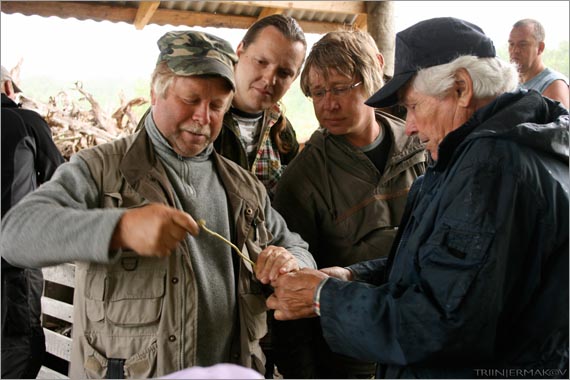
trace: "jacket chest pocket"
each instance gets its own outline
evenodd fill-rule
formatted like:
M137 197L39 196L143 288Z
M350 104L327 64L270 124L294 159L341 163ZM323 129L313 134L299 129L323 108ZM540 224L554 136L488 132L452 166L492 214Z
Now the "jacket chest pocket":
M160 318L165 290L165 280L166 276L164 271L136 271L128 272L124 272L114 273L110 279L110 293L108 301L107 317L109 321L116 325L131 326L151 324L157 322Z
M150 325L158 322L161 315L165 293L165 284L166 274L165 270L131 270L133 271L111 272L94 271L87 273L85 294L86 302L86 314L91 321L98 322L105 319L114 325L127 327L132 326Z
M246 223L250 226L247 237L247 240L253 243L263 249L273 241L273 236L268 229L264 221L264 217L260 211L255 211L249 207L245 211L245 217Z

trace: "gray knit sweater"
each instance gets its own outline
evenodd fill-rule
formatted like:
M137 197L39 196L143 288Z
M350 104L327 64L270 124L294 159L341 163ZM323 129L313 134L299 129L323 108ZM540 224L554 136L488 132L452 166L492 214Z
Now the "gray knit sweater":
M237 315L235 293L235 279L231 255L234 254L229 246L212 236L203 232L197 238L187 234L186 241L191 253L190 257L197 286L198 296L198 334L197 365L208 366L218 363L230 361L230 353L231 339L236 327ZM145 121L145 126L158 156L164 165L169 180L174 189L177 208L181 209L193 216L195 220L204 219L208 227L231 241L226 194L210 156L214 148L211 144L200 154L194 157L182 157L173 150L165 138L161 135L153 121L152 114Z

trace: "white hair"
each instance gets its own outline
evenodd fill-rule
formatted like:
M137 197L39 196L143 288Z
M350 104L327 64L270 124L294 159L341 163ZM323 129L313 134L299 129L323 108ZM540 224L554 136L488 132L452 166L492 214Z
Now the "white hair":
M443 97L449 89L453 86L455 79L455 74L459 69L463 68L467 70L473 82L474 97L477 99L492 97L496 97L503 93L515 91L518 86L518 73L515 65L504 61L498 58L481 58L474 56L467 55L461 56L449 63L419 70L412 83L415 90L427 95L437 97Z
M176 76L173 71L169 68L165 61L158 63L152 74L151 81L151 87L155 94L164 98L166 98L167 93L174 80Z

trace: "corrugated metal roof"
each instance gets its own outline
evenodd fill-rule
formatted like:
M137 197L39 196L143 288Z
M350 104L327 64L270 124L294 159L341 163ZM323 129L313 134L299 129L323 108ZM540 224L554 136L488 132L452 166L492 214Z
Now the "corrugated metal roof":
M88 19L99 21L106 20L114 22L122 21L135 24L139 29L148 23L179 25L212 26L235 28L246 28L259 18L274 13L281 13L296 18L305 31L311 33L321 33L347 26L362 28L366 28L366 2L358 1L168 1L148 1L144 2L134 1L2 1L2 12L45 16L72 17L83 20Z
M264 8L270 8L272 4L267 4L270 2L262 2L260 6L257 2L238 1L230 2L208 1L161 1L158 8L210 13L213 14L234 15L259 17ZM352 25L357 15L350 13L340 13L333 11L325 11L312 9L314 2L294 1L296 2L288 2L292 5L287 8L283 8L282 2L274 2L281 9L283 14L293 17L300 21L316 21ZM137 1L124 1L125 5L137 7ZM114 3L110 1L104 2L102 3ZM308 5L304 9L304 3ZM347 3L345 2L336 2L339 3Z

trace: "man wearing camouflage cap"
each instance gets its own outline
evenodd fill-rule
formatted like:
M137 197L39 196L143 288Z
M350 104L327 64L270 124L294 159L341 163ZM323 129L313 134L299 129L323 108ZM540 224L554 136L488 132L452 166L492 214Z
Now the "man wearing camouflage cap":
M264 372L264 359L258 342L267 330L263 287L280 274L303 267L315 267L304 240L288 230L282 218L271 207L265 188L254 176L216 153L212 145L222 126L222 119L231 102L235 85L233 74L234 52L226 41L205 33L185 31L167 33L158 41L160 55L151 80L151 110L144 118L142 128L132 136L80 152L58 170L51 181L25 199L5 218L1 243L2 253L20 252L4 258L14 265L40 267L76 260L76 283L74 306L73 344L70 378L146 378L160 376L192 366L208 366L222 362L232 362ZM245 258L241 258L224 242L202 230L196 220L206 220L207 227L231 241Z

